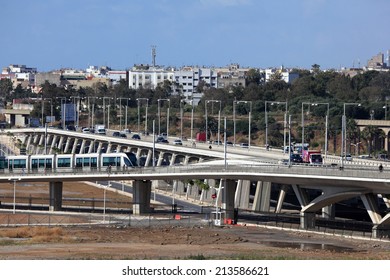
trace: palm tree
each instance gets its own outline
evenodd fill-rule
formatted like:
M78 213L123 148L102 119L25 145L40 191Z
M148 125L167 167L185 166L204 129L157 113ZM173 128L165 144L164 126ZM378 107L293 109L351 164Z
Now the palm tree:
M366 140L368 144L368 150L370 156L371 154L373 149L373 143L376 143L379 139L383 139L385 136L384 132L376 127L371 125L364 128L364 130L362 132L362 138Z

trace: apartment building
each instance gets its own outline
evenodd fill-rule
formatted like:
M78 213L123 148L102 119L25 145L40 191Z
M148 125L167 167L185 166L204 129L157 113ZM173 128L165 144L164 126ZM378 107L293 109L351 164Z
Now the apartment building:
M139 89L140 87L144 88L155 89L158 84L162 83L166 80L173 82L174 80L174 73L175 73L173 69L165 69L157 67L153 67L148 65L135 65L132 69L128 71L128 82L129 88L135 89Z

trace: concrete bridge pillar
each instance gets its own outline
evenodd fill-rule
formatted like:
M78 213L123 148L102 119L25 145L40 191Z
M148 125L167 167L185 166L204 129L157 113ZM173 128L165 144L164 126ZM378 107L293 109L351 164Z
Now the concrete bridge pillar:
M184 165L188 165L190 157L187 155L186 154L184 161L183 165L184 163Z
M145 166L149 166L151 162L152 160L153 153L152 150L149 150L147 156L145 163ZM153 164L153 163L151 164L152 166ZM137 158L139 158L138 156Z
M275 213L281 213L281 212L283 205L284 201L287 191L287 186L283 185L280 190L280 191L277 203L275 210Z
M57 141L58 137L58 135L54 135L50 146L49 154L52 154L53 152L53 150L56 146Z
M151 181L149 180L136 180L135 182L134 180L133 191L133 215L139 215L143 214L150 213L150 209L151 189Z
M103 146L103 143L101 142L98 143L97 151L96 152L100 154Z
M59 142L57 148L61 151L62 151L62 147L64 142L64 136L60 136Z
M109 142L107 145L106 153L111 153L112 147L112 143Z
M68 137L66 141L65 148L64 147L64 152L65 154L68 153L69 148L71 143L71 138Z
M89 144L88 154L89 153L94 153L95 141L96 140L91 140Z
M79 139L78 138L74 138L73 146L72 149L71 153L74 154L76 153L76 150L78 145Z
M175 164L176 156L178 156L174 153L171 155L170 164L168 165L173 166Z
M232 180L224 180L222 190L222 208L226 213L225 218L228 219L234 219L234 212L235 204L234 206L236 187L236 181Z
M250 187L250 183L252 183L248 180L238 180L237 187L235 195L235 204L237 208L244 209L249 209L249 203Z
M29 150L31 143L32 138L31 135L27 135L25 139L25 143L26 151L30 151Z
M62 208L62 198L63 186L63 182L50 182L49 189L49 195L50 199L49 206L49 211L60 211Z
M333 204L326 206L322 208L322 217L328 219L334 220L335 218L335 205Z
M39 137L39 141L38 145L41 146L45 145L44 144L45 136L44 134L41 134L37 137Z
M301 210L300 215L300 228L303 229L311 229L315 228L315 223L316 213L306 212L302 212Z
M86 140L84 139L83 138L80 149L79 154L84 154L85 144L86 146Z
M166 154L164 152L160 152L157 164L157 166L161 166L161 164L164 158L164 154Z
M259 181L257 183L255 195L252 207L252 211L269 212L270 206L271 186L271 182L267 182Z

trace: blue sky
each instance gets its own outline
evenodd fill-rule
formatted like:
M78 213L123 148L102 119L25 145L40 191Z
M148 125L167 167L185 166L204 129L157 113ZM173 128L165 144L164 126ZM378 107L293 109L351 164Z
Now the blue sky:
M322 69L358 66L359 61L362 66L366 65L368 59L380 52L390 49L390 1L386 0L172 0L22 0L16 1L0 0L0 19L2 24L0 40L0 67L12 64L25 64L30 67L37 67L39 72L68 67L84 69L89 65L106 65L116 69L125 69L137 64L151 64L151 45L157 45L157 64L167 66L197 65L202 66L225 66L231 63L238 63L243 66L266 68L279 66L308 68L315 63L320 64Z

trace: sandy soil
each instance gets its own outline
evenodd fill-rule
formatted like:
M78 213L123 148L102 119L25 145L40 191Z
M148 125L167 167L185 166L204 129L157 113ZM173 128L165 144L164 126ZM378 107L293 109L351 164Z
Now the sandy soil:
M390 259L390 242L385 242L353 239L302 232L290 232L281 230L251 227L247 226L208 227L196 226L186 227L170 226L166 226L138 228L105 226L83 227L61 227L50 228L42 227L28 228L24 227L20 228L6 227L0 228L0 259L59 259L63 260L72 259L240 259L334 259L338 260L347 259ZM73 184L64 184L64 197L102 197L102 190L85 184ZM33 195L39 197L48 194L48 185L39 185L34 188L23 188L23 195ZM9 195L13 190L10 184L0 185L0 196ZM108 194L109 197L128 200L130 199L114 192ZM9 214L0 212L3 216Z

